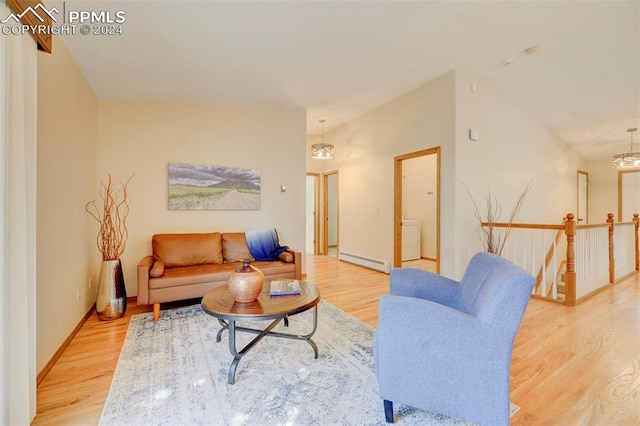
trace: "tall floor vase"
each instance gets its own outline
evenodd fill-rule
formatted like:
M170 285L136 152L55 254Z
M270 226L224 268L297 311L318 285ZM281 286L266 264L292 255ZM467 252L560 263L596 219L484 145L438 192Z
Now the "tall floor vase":
M127 300L126 291L120 259L115 260L110 260L102 261L97 293L96 308L97 314L100 320L109 321L122 317L126 310Z

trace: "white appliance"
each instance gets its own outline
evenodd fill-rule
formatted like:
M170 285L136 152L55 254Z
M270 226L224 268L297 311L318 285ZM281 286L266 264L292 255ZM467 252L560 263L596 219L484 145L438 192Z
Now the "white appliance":
M402 261L421 259L421 223L417 220L402 220Z

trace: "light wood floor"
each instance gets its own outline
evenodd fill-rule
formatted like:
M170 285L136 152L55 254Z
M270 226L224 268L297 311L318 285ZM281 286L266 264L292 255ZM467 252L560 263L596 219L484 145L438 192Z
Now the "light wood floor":
M530 301L515 343L512 366L511 399L522 408L512 417L512 425L640 425L640 279L633 277L573 308L534 299ZM147 306L140 307L130 304L125 317L110 323L101 322L93 314L37 389L37 416L32 424L89 425L97 424L110 384L131 315L151 311ZM388 292L388 275L365 269L323 256L308 256L307 279L320 287L322 298L374 327L377 323L378 298Z

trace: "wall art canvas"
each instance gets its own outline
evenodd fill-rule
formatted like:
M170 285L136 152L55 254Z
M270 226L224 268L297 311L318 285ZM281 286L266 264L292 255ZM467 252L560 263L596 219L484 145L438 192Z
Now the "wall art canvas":
M261 178L260 171L251 169L174 163L169 163L168 170L168 204L169 210L256 210L260 209Z

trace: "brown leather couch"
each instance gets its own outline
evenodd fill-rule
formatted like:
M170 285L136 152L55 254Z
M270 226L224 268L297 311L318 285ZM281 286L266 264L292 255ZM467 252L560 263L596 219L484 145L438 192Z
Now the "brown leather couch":
M144 257L138 265L137 277L138 281L137 305L154 304L154 320L158 321L160 314L160 303L201 297L215 287L227 284L230 273L242 266L242 260L252 259L243 232L231 233L217 233L185 234L157 234L152 236L152 247L153 255ZM302 279L301 252L290 249L280 254L280 261L252 261L251 264L261 270L267 278L287 278Z

